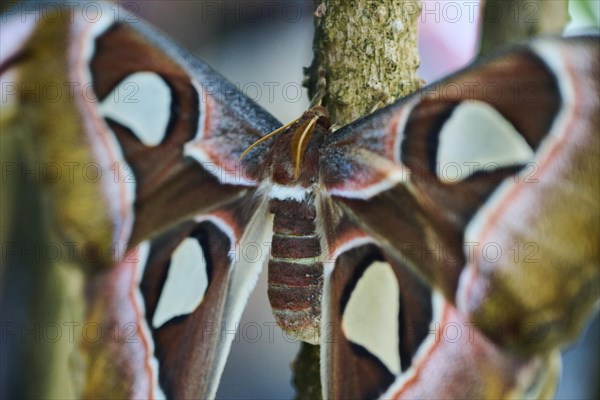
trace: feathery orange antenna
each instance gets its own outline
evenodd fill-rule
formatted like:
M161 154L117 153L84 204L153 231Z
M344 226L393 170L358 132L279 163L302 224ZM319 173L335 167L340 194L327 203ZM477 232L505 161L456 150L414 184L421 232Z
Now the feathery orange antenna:
M255 142L244 151L239 158L240 161L255 147L259 144L263 142L276 135L282 131L286 129L295 123L301 118L299 117L292 121L261 138Z

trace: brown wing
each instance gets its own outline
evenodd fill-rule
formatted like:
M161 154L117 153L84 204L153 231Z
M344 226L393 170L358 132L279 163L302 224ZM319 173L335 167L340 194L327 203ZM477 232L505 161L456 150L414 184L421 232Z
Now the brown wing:
M263 243L268 235L265 204L256 204L250 196L230 206L185 222L149 241L143 243L112 269L93 277L89 282L87 325L98 325L102 331L118 333L88 340L84 344L85 353L90 357L85 383L84 397L173 398L211 398L215 395L233 337L227 333L235 330L244 306L268 254L264 251L259 260L248 261L240 251L249 243Z
M598 38L542 39L478 64L331 135L323 151L322 178L335 200L363 230L382 244L388 254L405 263L417 274L435 287L497 342L529 352L547 350L574 339L598 301L600 216L598 207L600 139L598 133L600 102L598 95ZM563 282L569 282L568 290L564 290Z
M385 254L385 249L364 235L361 240L348 241L330 260L333 266L324 288L324 301L328 306L323 317L323 336L321 356L324 361L324 397L357 399L380 398L499 398L550 395L554 390L559 369L558 352L534 358L521 357L506 351L492 342L437 291L433 291L404 264Z
M263 133L272 131L278 123L206 66L140 21L127 22L113 19L114 9L99 3L99 20L90 21L81 9L48 3L60 16L44 14L46 3L40 3L23 24L14 12L2 34L1 78L15 84L2 107L2 136L16 136L26 147L27 165L58 166L63 172L61 180L45 174L38 183L43 206L40 226L50 232L50 240L98 250L94 257L76 251L72 264L84 272L83 283L73 284L77 306L56 305L72 311L83 307L82 315L73 312L71 321L87 329L73 357L80 362L66 368L75 389L73 396L150 398L164 396L184 398L214 396L231 342L219 338L221 323L231 326L237 321L263 262L247 263L232 250L249 240L259 240L268 229L265 206L253 196L262 152L257 150L240 165L238 156ZM168 289L169 275L181 264L196 275L198 290L184 293ZM44 89L66 84L61 96L49 100ZM208 338L208 328L216 325L217 332ZM60 271L56 277L75 282ZM55 346L51 351L58 354L62 349ZM46 396L54 392L42 391L39 395Z
M12 85L3 106L2 133L6 135L13 133L35 148L28 153L28 165L56 166L63 175L51 182L53 174L42 176L52 229L67 238L80 242L92 241L100 245L105 255L113 242L139 242L187 218L215 208L242 196L246 188L257 184L256 170L260 163L261 151L256 151L241 164L237 161L243 150L266 132L270 132L278 123L214 72L139 20L131 23L115 20L110 9L102 7L99 20L91 22L82 17L81 10L60 9L59 18L44 18L44 7L34 9L39 15L20 25L18 15L10 20L9 28L15 39L3 54L0 72ZM60 88L59 95L50 98L51 89ZM98 261L111 264L108 256Z

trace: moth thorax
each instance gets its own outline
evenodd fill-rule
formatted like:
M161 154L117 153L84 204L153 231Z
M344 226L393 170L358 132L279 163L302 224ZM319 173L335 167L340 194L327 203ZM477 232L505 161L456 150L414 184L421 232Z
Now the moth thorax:
M319 333L323 279L323 266L321 252L320 240L316 232L316 210L312 201L282 200L271 199L270 204L270 210L274 215L273 234L268 274L268 295L275 318L280 327L288 334L307 342L315 344L319 344Z

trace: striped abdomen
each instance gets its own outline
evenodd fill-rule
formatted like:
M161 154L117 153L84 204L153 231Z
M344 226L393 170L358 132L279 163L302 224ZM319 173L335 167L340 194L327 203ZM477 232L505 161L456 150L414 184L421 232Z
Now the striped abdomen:
M323 280L323 268L320 241L315 227L316 211L313 202L289 200L278 200L272 199L270 203L270 210L274 215L272 246L268 274L268 295L275 318L281 328L288 333L310 343L318 343L319 338L320 308Z

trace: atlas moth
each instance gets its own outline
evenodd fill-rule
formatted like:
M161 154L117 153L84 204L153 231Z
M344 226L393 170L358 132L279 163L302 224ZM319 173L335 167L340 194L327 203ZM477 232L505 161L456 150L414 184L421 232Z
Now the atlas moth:
M287 334L320 346L323 398L463 398L546 397L553 392L558 369L557 349L575 339L598 303L599 217L599 37L540 38L481 60L449 77L337 130L332 130L326 107L316 104L298 118L283 126L203 63L145 23L119 19L102 3L103 14L92 24L75 7L65 6L57 19L8 17L3 25L0 71L7 95L2 103L2 134L21 136L34 147L28 162L95 162L106 177L128 170L127 179L103 179L92 186L80 180L42 183L45 217L52 235L109 249L113 243L130 246L126 256L76 260L84 273L84 320L108 330L115 324L135 324L132 343L115 342L106 336L80 343L84 361L77 393L82 397L177 398L214 398L233 337L220 334L235 325L263 266L268 266L268 295L276 322ZM22 85L69 81L92 90L79 91L56 102L32 101ZM134 85L142 102L117 102L114 90L127 84ZM258 243L271 247L256 260L238 256L237 250ZM468 172L450 180L439 168L453 164L470 166ZM474 89L451 98L445 95L449 86L465 82ZM491 81L501 89L493 99L480 89ZM522 247L522 257L507 257L515 245ZM226 89L211 93L210 84ZM519 93L524 84L535 90Z

